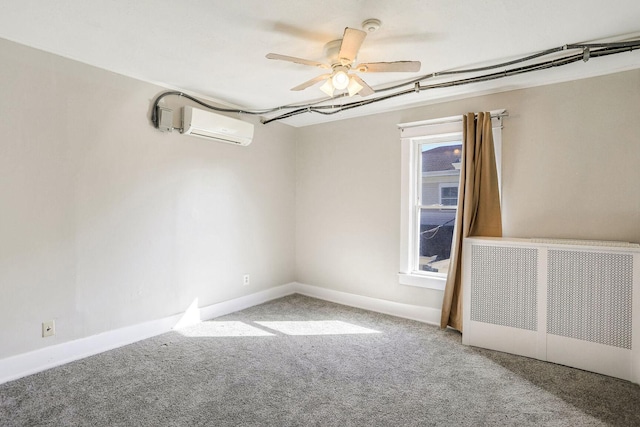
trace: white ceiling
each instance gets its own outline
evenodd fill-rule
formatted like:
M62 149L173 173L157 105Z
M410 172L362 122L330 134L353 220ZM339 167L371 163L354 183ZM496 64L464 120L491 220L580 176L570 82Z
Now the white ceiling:
M322 99L324 95L316 86L295 93L288 89L323 73L317 68L266 59L265 54L272 52L324 62L323 47L326 42L341 37L345 27L359 28L366 18L378 18L383 22L380 31L367 35L357 60L367 62L414 60L423 62L420 73L382 73L361 75L374 89L435 72L496 62L566 44L600 40L617 41L640 35L640 1L636 0L335 0L64 0L0 0L0 37L122 74L250 109L262 109L295 103L305 103ZM640 67L640 50L573 64L565 67L482 83L410 94L331 116L308 113L285 120L289 125L300 126L482 93L486 93L603 74ZM444 81L436 78L425 83Z

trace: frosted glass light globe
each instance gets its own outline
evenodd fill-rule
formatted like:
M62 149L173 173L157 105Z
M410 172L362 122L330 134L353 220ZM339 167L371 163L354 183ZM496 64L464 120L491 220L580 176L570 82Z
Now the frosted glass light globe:
M346 72L341 70L335 73L332 77L332 82L335 89L341 90L346 89L349 83L349 78Z

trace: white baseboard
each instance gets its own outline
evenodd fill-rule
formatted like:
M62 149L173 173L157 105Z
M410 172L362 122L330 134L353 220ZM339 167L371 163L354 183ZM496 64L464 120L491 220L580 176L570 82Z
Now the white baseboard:
M296 282L287 284L283 285L241 297L228 301L212 305L200 309L201 316L201 320L208 320L248 308L295 293Z
M343 292L294 282L293 287L296 293L336 303L408 319L439 326L440 324L441 310L433 308L400 303Z
M293 282L252 294L200 308L195 303L183 313L152 321L126 327L28 352L0 360L0 384L126 345L205 320L211 319L296 293L336 303L436 325L440 323L440 310L431 308L399 303Z
M294 293L295 283L290 283L238 298L201 308L191 306L186 312L156 320L134 325L47 347L0 360L0 384L106 351L126 345L170 331L202 320L206 320L237 311Z

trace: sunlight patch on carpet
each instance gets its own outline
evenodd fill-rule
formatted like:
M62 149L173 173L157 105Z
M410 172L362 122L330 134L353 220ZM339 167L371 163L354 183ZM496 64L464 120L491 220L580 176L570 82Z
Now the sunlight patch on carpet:
M379 333L381 332L342 321L332 320L327 320L325 321L266 321L254 322L260 325L287 335L332 335L355 334L367 334Z

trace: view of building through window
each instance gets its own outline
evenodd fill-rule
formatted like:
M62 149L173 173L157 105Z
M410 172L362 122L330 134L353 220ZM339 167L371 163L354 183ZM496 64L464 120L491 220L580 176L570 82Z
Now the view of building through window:
M457 207L460 170L460 160L462 145L460 140L455 141L420 144L419 191L418 205L420 222L419 255L419 270L447 274Z

